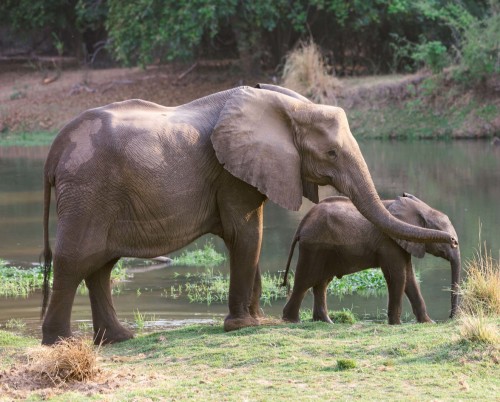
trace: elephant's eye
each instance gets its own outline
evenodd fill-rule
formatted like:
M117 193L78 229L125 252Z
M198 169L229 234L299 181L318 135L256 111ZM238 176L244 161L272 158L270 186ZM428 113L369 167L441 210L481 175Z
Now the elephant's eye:
M336 158L337 156L337 151L335 150L331 150L326 153L332 158Z

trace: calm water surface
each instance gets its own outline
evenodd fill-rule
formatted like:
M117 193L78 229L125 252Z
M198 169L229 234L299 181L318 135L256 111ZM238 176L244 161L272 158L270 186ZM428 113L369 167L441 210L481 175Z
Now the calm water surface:
M497 257L500 249L500 147L492 147L488 142L386 142L371 141L359 143L381 197L391 198L406 191L417 196L432 206L445 212L453 222L459 236L463 262L471 257L478 247L480 226L482 239ZM27 266L37 261L42 248L42 169L48 147L23 148L0 148L0 257L19 265ZM197 269L190 267L163 268L135 274L131 281L124 284L122 292L114 298L119 319L133 321L133 310L154 314L159 325L176 325L188 321L221 318L228 312L226 304L191 304L184 296L174 299L162 297L162 291L179 282L173 274L192 272ZM271 203L266 204L264 238L260 267L262 271L275 272L284 268L291 240L298 223L312 205L306 200L299 212L287 211ZM446 319L450 307L449 294L446 290L450 283L450 267L446 261L430 256L420 260L414 259L414 267L421 272L421 287L431 317L437 320ZM42 294L37 293L28 298L5 298L1 300L0 325L12 318L22 318L35 333L39 335L39 316ZM328 302L330 309L352 308L356 314L372 318L383 315L386 307L386 296L368 298L355 295L342 298L331 297ZM73 311L72 321L91 321L90 306L87 296L77 296ZM226 252L221 240L207 235L187 248L202 247L210 237L219 251ZM284 304L282 300L264 308L266 313L278 316ZM51 216L51 242L54 243L56 220L54 211ZM325 187L320 190L320 199L333 194L332 190ZM312 297L308 296L302 308L311 308ZM217 268L227 273L227 264ZM411 313L410 306L406 304L403 311Z

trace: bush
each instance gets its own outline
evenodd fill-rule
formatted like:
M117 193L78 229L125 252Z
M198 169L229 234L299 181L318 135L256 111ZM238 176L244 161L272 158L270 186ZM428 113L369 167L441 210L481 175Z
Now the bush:
M413 59L419 62L423 62L425 66L429 68L434 74L440 73L443 69L445 67L449 64L449 60L446 47L439 41L432 41L417 45L415 50L412 55Z
M319 48L312 41L305 43L301 43L299 47L288 54L284 67L282 77L282 84L286 87L296 91L311 99L313 102L325 104L337 104L335 93L339 91L341 87L340 81L328 73L328 69L324 61Z
M478 21L465 30L463 44L461 66L464 70L468 72L473 80L479 80L490 74L496 73L500 73L500 14L495 14L483 21Z

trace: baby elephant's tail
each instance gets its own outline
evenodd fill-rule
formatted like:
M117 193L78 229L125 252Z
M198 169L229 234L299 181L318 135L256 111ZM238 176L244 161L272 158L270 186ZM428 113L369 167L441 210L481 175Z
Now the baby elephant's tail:
M287 262L286 268L284 274L283 282L280 286L288 286L288 274L296 243L300 240L298 234L296 234L291 245Z

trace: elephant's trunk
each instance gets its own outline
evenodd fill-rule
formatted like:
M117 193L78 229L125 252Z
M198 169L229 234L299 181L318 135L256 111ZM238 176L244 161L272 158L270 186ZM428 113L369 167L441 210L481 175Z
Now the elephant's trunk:
M457 247L454 251L454 255L450 260L452 280L451 281L451 305L450 318L452 318L456 315L458 307L459 301L459 286L461 271L461 260L459 248Z
M350 165L358 165L352 171L357 172L350 176L340 178L339 183L334 184L339 190L348 196L362 215L381 230L391 237L393 237L420 243L428 243L432 242L443 243L450 243L452 247L456 247L458 243L450 234L439 230L427 229L408 224L396 218L389 213L382 203L376 190L367 166L356 143L353 149L357 149L356 154L349 155Z

